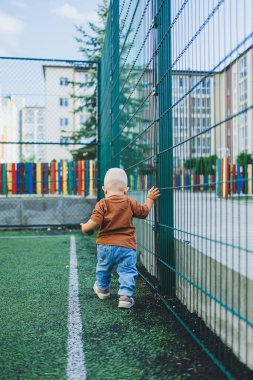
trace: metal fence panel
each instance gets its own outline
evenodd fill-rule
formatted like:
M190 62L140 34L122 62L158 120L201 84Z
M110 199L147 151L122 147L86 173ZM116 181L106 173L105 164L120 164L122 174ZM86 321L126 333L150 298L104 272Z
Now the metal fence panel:
M180 1L151 0L126 2L113 0L110 5L105 46L100 69L108 74L103 77L101 85L109 91L108 97L102 98L101 131L107 144L101 144L101 156L105 157L102 175L110 166L119 165L125 169L128 175L132 196L144 202L148 187L155 184L160 188L161 198L147 219L136 221L138 246L143 264L141 274L157 291L163 301L175 316L229 378L251 378L253 366L253 311L252 307L253 289L251 269L253 265L252 217L253 113L253 5L251 1L220 0L206 1L190 0Z

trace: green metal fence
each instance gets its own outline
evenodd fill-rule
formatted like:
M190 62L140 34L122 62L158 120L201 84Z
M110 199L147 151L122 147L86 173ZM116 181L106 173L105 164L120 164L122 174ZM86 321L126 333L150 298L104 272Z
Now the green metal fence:
M89 115L86 109L85 96L89 95L85 85L90 79L90 74L98 69L98 62L92 61L84 61L30 58L0 57L0 228L27 227L48 227L79 226L81 222L87 219L94 205L97 195L97 170L96 149L97 145L96 126L94 126L94 134L92 138L77 135L83 127ZM76 138L70 138L76 134Z
M221 0L202 1L198 0L153 0L137 1L111 1L101 66L101 93L100 158L101 182L108 167L121 166L127 171L131 185L131 195L144 202L148 186L155 183L160 189L162 195L147 220L136 221L138 245L142 264L140 274L156 291L168 308L225 374L229 378L246 379L252 378L253 360L253 276L253 242L252 238L253 216L252 173L253 131L253 5L251 1Z

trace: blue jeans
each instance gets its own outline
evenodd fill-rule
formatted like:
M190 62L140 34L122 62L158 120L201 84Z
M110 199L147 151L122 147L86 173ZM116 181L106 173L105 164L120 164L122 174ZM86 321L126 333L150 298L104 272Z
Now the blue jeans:
M136 251L130 248L117 246L105 245L97 245L97 253L98 261L96 269L96 273L97 283L98 288L102 290L108 290L110 287L111 271L114 265L118 266L117 267L117 272L119 276L119 280L120 286L118 293L121 296L126 296L130 297L133 296L135 287L135 278L138 273L136 267Z

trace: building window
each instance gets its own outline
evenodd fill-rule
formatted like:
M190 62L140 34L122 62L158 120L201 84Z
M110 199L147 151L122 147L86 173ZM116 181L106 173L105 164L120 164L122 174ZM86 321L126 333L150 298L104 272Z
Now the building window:
M210 78L205 78L202 82L202 94L209 94L210 92Z
M203 79L201 76L195 76L193 77L192 78L192 87L195 87L193 90L192 92L198 94L210 94L210 78L207 78L209 77ZM196 87L194 86L198 86Z
M239 85L239 98L240 102L242 102L246 100L247 98L247 79L243 80Z
M246 77L247 75L247 58L245 55L239 62L239 75L240 79Z
M59 102L60 106L68 107L68 99L66 98L60 98Z
M178 92L178 77L177 76L173 76L172 81L173 90L174 92Z
M192 87L194 87L194 89L192 91L193 93L198 94L201 92L201 83L199 83L201 79L202 78L198 76L194 76L193 78L192 76Z
M60 77L59 82L60 86L68 86L69 82L67 77Z
M246 112L247 104L245 103L239 106L239 112L241 112L239 115L238 120L239 127L244 126L247 124L247 110ZM243 110L245 112L242 112Z
M195 118L195 126L200 127L201 125L201 120L198 116L198 118Z
M68 126L69 125L69 121L68 118L60 118L60 125L61 127Z
M201 111L200 107L201 103L200 102L200 98L194 98L193 96L192 101L192 112L193 114L198 113L202 112Z
M180 93L185 93L188 89L188 83L187 79L189 78L183 76L181 77L179 77L179 89Z
M31 124L29 123L34 123L34 114L33 110L27 110L25 114L25 122Z

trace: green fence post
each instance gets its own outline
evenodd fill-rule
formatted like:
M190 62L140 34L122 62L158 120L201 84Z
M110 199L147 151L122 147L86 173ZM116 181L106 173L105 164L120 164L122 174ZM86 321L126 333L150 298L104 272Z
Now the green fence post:
M111 162L111 144L110 146L111 138L111 14L112 4L110 4L107 21L104 43L102 54L100 70L100 105L99 110L100 114L99 129L100 133L99 138L99 176L101 180L99 192L101 197L103 197L103 193L101 188L103 179L105 172L109 169Z
M161 290L170 296L175 296L175 274L172 268L174 269L174 236L173 213L173 154L172 115L172 81L171 58L171 34L170 30L171 18L171 1L166 1L158 0L158 9L160 10L158 16L158 45L161 44L158 53L158 92L159 114L159 142L158 165L158 185L161 190L161 194L159 202L159 230L158 234L159 250L159 269ZM165 261L171 269L165 266L161 261ZM164 37L167 32L167 38ZM167 151L162 153L165 149Z
M96 173L97 193L97 199L98 201L103 197L101 185L102 185L102 180L101 175L102 177L101 164L101 64L102 63L98 62L97 67L97 169Z
M111 51L111 94L112 98L111 103L111 138L112 136L111 145L111 166L120 167L120 139L119 108L119 1L117 0L112 2L112 16L111 20L112 26Z

